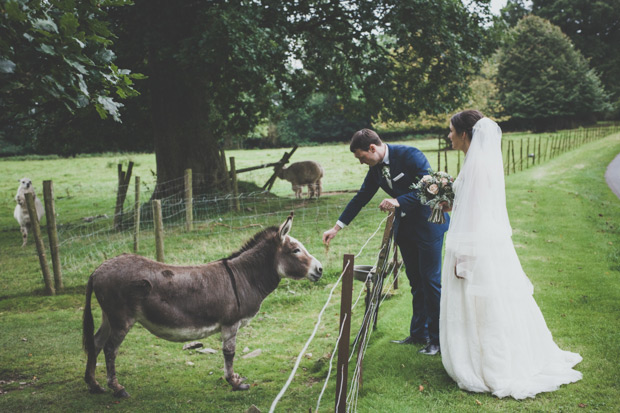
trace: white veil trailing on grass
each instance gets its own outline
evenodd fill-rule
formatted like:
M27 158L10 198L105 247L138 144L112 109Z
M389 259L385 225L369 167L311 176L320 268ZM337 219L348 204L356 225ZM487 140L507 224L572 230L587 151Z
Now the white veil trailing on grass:
M522 268L511 238L512 233L507 212L501 149L501 128L489 118L482 118L474 126L471 141L462 170L454 183L455 197L451 221L446 240L446 251L443 265L440 316L440 338L443 364L449 374L461 388L476 392L491 392L498 397L512 396L516 399L531 397L541 392L555 390L561 385L581 379L581 373L571 368L582 359L578 354L565 351L558 348L533 297L533 287Z

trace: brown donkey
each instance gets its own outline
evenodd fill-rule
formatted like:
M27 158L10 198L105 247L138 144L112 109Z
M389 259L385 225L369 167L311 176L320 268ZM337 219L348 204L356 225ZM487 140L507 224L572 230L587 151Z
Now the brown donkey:
M116 378L115 361L119 347L134 323L138 322L156 336L171 341L181 342L199 339L221 331L225 364L225 377L234 390L245 390L250 387L233 370L237 331L258 313L262 302L278 285L282 278L319 280L322 275L322 264L309 253L300 242L288 235L292 225L292 213L280 227L270 227L258 233L239 250L227 258L199 266L176 266L163 264L136 255L124 254L106 261L95 270L88 280L83 321L83 344L88 356L85 379L92 394L106 391L95 379L96 359L102 348L105 355L108 385L117 397L130 396ZM102 324L95 335L91 308L91 297L93 290L102 310Z

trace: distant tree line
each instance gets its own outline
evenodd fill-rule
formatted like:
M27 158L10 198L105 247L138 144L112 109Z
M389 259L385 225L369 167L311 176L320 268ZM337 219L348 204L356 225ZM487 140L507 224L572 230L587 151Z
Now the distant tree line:
M586 0L510 0L499 17L490 17L488 0L473 1L467 8L461 0L401 0L326 2L318 0L200 1L181 0L173 4L160 0L42 1L0 0L0 154L29 152L68 155L85 152L118 151L155 151L159 183L180 177L190 167L206 179L196 185L211 190L226 189L225 147L258 147L345 141L360 127L383 127L398 122L400 134L409 129L444 130L447 114L474 104L514 128L549 129L620 117L619 30L620 0L592 3ZM168 189L160 186L157 191L165 196Z

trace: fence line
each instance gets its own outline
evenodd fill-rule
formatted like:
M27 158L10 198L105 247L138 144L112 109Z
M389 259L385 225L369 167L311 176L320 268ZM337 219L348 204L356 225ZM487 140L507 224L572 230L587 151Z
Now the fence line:
M272 403L270 410L272 413L277 404L290 384L299 365L299 363L308 346L313 339L320 324L322 316L332 297L334 290L340 283L349 266L349 261L347 263L328 295L327 301L319 313L315 327L310 337L298 355L295 365L287 381ZM381 227L387 218L385 218L379 225L376 230L363 245L357 256L359 256L369 242L381 228ZM341 332L339 336L338 341L340 340ZM318 404L317 409L318 411Z

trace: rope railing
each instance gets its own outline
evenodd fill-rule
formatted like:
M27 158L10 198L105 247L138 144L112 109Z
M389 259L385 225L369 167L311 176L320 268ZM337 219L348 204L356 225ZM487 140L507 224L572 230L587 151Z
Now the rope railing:
M290 375L287 381L274 400L270 408L270 412L273 412L277 404L291 383L296 372L299 366L299 364L311 341L312 341L321 322L322 316L332 297L334 291L341 281L350 264L348 261L343 270L331 289L325 304L319 313L318 318L313 331L310 337L307 341L297 357L296 362ZM381 228L383 224L387 219L387 217L382 220L377 229L362 246L357 256L359 256L370 241L377 233ZM333 355L337 352L333 351L330 360L330 367L329 371L331 374L331 367L333 359ZM341 331L337 340L336 345L337 347L342 335L342 331ZM323 391L323 389L319 398L317 405L317 411L319 406ZM326 381L325 386L328 385Z

